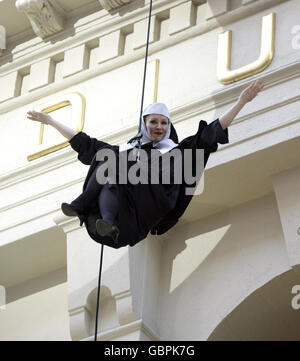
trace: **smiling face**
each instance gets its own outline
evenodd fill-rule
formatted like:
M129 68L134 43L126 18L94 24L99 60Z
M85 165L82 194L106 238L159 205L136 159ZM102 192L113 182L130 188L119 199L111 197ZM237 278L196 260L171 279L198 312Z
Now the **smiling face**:
M151 140L157 142L163 139L168 129L168 118L162 115L158 114L150 114L146 116L145 124L148 131L149 137L150 135Z

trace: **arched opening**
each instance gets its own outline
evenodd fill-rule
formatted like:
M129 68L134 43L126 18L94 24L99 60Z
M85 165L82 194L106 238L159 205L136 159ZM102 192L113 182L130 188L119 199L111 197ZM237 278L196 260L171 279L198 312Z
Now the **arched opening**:
M295 296L292 292L293 287L300 283L300 278L294 270L289 270L273 279L255 291L243 301L229 314L223 320L210 335L208 341L221 341L225 340L232 341L236 340L241 341L300 341L300 310L293 307L292 301Z
M101 286L100 291L100 297L98 319L98 333L115 327L119 326L119 324L116 306L116 302L109 288L105 286ZM89 336L94 335L95 329L96 310L97 302L97 287L92 291L91 291L87 299L86 326L87 331Z

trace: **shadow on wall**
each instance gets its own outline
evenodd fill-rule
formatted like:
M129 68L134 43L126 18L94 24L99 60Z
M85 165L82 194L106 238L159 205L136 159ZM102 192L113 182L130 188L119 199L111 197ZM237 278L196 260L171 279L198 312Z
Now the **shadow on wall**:
M276 204L275 200L273 195L268 195L258 200L249 201L239 206L227 209L201 220L177 226L168 233L168 238L165 245L168 249L168 259L172 260L172 270L170 270L170 293L187 280L195 272L200 272L200 267L204 267L212 262L216 264L215 272L221 271L223 276L224 273L218 266L221 262L228 263L250 261L266 246L271 247L274 238L274 245L278 244L278 241L283 241L283 236ZM257 245L256 249L252 248ZM197 207L201 207L200 203Z
M162 264L160 314L164 315L164 321L160 326L162 339L206 340L220 322L247 297L276 276L288 270L288 257L274 195L272 194L235 207L198 221L184 224L176 227L170 232L164 242L161 264ZM280 286L277 293L274 292L274 298L281 297ZM284 295L291 298L291 289ZM249 305L249 317L253 311ZM294 278L293 285L298 283ZM246 306L244 314L248 312ZM289 288L288 283L284 287ZM289 302L287 307L291 307Z
M231 225L229 224L214 230L202 234L198 234L197 236L190 238L185 241L187 247L177 255L173 261L172 266L172 272L171 270L172 277L170 283L170 294L191 275L205 260L216 247L230 229Z

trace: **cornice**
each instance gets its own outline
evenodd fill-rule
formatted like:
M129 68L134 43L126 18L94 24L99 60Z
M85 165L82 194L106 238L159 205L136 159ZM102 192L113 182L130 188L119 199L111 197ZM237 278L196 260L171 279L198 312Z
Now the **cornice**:
M25 43L19 45L14 50L12 54L6 52L1 59L0 74L5 74L21 67L25 67L31 64L34 60L55 55L79 44L86 43L120 29L125 28L148 17L148 8L146 5L142 8L138 8L133 11L129 11L121 17L116 13L112 14L108 13L104 10L99 11L78 21L76 25L76 36L69 37L70 30L67 23L64 30L59 33L59 41L56 40L58 35L55 34L51 37L47 38L48 42L46 43L39 39L32 39ZM149 46L152 48L158 46L158 50L165 47L171 46L219 27L224 26L238 20L274 6L286 1L287 0L266 0L262 2L258 1L228 12L216 18L212 18L203 23L194 26L177 34L172 35L170 39L157 41ZM171 2L168 0L157 0L153 5L152 16L154 17L160 13L187 2L187 0L176 0ZM12 45L9 38L7 44ZM162 42L162 46L157 45ZM67 21L72 23L71 19Z
M32 40L34 45L29 47L25 50L27 54L14 62L3 66L0 69L1 73L7 74L14 70L23 69L31 65L37 59L41 60L45 58L53 57L79 44L88 43L108 33L109 30L114 31L132 23L134 17L135 21L147 18L147 8L139 9L138 14L129 13L129 17L125 17L121 24L119 17L115 15L113 16L114 28L112 29L112 24L101 10L102 17L96 19L92 16L89 20L81 23L81 31L79 28L75 39L67 39L63 42L59 42L50 48L44 44L37 43L35 38ZM67 88L87 80L96 76L126 65L143 58L145 50L141 47L105 62L91 67L76 74L59 81L46 86L24 95L15 97L0 104L0 114L7 112L22 104L24 105ZM212 19L208 21L194 26L167 38L150 44L149 51L149 56L176 44L204 33L212 30L220 26L216 19ZM223 24L232 22L254 13L283 2L284 0L267 0L263 3L257 2L247 5L248 9L243 7L227 13L221 16ZM167 1L161 0L156 3L153 13L168 9L170 5ZM179 0L175 4L180 4L185 1ZM73 43L76 39L76 44Z
M69 19L64 30L60 33L47 38L47 43L37 37L19 45L13 49L12 54L4 54L1 59L0 68L0 75L5 74L15 69L29 65L35 60L48 56L52 56L82 43L91 41L95 39L120 29L147 18L148 14L148 7L143 7L127 13L122 18L116 13L110 14L105 10L101 10L83 18L78 20L76 24L76 36L70 36L70 27L72 27L74 19ZM153 17L157 13L170 8L170 0L159 0L153 4ZM172 7L185 2L188 0L176 0L172 1ZM8 46L13 47L12 41L8 38ZM19 35L13 38L17 41ZM59 41L56 40L59 34Z

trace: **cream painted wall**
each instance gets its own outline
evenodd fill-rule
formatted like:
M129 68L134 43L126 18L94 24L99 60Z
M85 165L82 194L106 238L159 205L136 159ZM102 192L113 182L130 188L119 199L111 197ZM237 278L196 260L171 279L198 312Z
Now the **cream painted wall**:
M192 224L184 225L169 233L169 237L164 241L161 262L162 268L160 290L160 311L157 316L162 340L206 340L219 323L250 294L278 275L290 269L288 257L274 195L272 194L263 198L246 203Z
M259 48L260 38L261 18L272 11L276 13L277 20L276 27L276 56L266 71L261 77L298 59L298 54L291 46L293 36L290 32L292 24L298 24L297 11L289 12L290 7L298 8L300 4L296 1L288 1L228 25L219 27L208 32L203 36L194 37L170 47L161 50L150 56L149 60L159 58L160 62L158 100L166 103L172 110L193 102L224 89L224 86L216 80L216 70L218 33L230 28L233 32L233 47L232 58L240 60L233 67L242 66L241 62L247 63L252 61ZM112 134L126 125L138 123L140 96L142 88L143 59L128 64L114 70L98 75L85 81L84 79L74 86L70 86L58 91L53 94L16 109L0 115L0 127L5 130L5 139L1 139L0 148L1 155L10 152L10 157L1 157L0 166L4 173L28 164L26 157L26 152L30 129L30 123L26 118L26 111L41 103L67 92L77 91L83 94L87 100L85 123L85 131L97 137ZM250 104L242 111L241 116L269 105L276 104L285 92L285 85L281 84L280 88L265 90L263 94L254 102ZM184 130L179 129L180 139L195 129L199 116L193 120L193 125L184 124ZM205 118L209 122L219 116L223 109L213 111ZM248 38L250 23L254 33L251 39L250 50ZM239 130L239 135L242 139L248 134ZM291 91L289 97L293 96L294 86L288 86ZM283 15L288 12L288 19ZM237 51L244 56L237 56ZM14 138L13 144L9 141Z
M104 320L107 327L117 327L104 337L119 339L206 340L214 329L253 292L277 276L291 269L274 193L233 208L228 207L228 194L240 194L231 204L242 203L246 188L252 186L259 177L256 164L261 160L263 148L270 155L263 157L266 162L277 154L272 146L286 142L294 145L293 149L300 149L293 140L300 136L297 65L299 52L292 48L291 27L299 22L300 1L289 0L249 15L233 17L224 24L218 15L205 33L178 33L183 41L172 42L177 35L168 36L169 24L176 24L176 18L163 21L162 34L163 47L157 42L150 60L160 58L158 100L169 105L180 139L194 133L200 118L210 122L219 116L234 103L243 87L250 82L249 78L227 86L220 84L216 78L217 48L218 34L225 29L233 30L232 67L242 66L256 59L259 48L261 17L276 11L276 48L274 60L265 71L254 76L265 78L267 85L258 98L243 109L229 131L230 144L211 156L208 166L219 168L218 191L225 193L227 187L232 187L230 176L249 183L236 186L238 191L227 192L223 199L214 200L214 179L209 186L213 188L206 203L213 208L215 202L228 209L204 219L192 222L188 216L167 234L151 243L151 236L132 249L112 250L106 253L103 281L111 293L113 304L112 318ZM95 296L99 246L91 241L83 228L79 229L77 220L61 217L60 202L69 201L79 194L88 168L77 161L75 153L68 147L31 162L27 161L31 124L26 118L27 111L60 95L75 91L83 94L86 100L85 126L83 130L94 137L110 140L129 137L126 127L137 129L144 59L130 55L135 33L128 37L124 57L117 58L115 67L97 64L99 57L96 47L92 51L88 70L84 43L95 46L99 34L85 34L80 27L80 36L66 39L66 43L42 44L38 38L27 45L35 51L39 47L35 61L39 62L41 56L54 56L58 63L54 77L57 83L46 85L47 77L40 79L38 69L47 67L50 61L34 66L35 71L23 78L20 96L0 104L0 166L1 172L0 203L0 219L1 245L16 244L23 237L37 237L41 247L45 246L42 231L56 228L60 233L56 243L68 241L68 265L62 265L62 253L58 253L59 267L68 266L68 288L65 280L50 284L38 278L43 287L34 290L27 284L15 284L14 296L0 312L0 340L71 340L70 329L74 340L91 337L93 321L86 330L86 306L89 294ZM282 170L278 163L268 163L270 170L261 176L260 185L273 174ZM8 80L17 76L14 64L6 64L4 68L13 71L5 79L11 95L13 85ZM26 55L26 45L20 44L18 57L24 49L24 58L17 61L26 68L32 59ZM193 219L197 218L202 203L198 201L193 206ZM249 194L261 194L270 188L262 186ZM241 174L248 165L252 176L247 179ZM290 160L287 151L280 159L282 165ZM30 92L30 86L42 84L46 86ZM88 19L99 25L95 14ZM70 61L65 68L62 53ZM138 332L134 322L142 321ZM82 18L78 26L88 26ZM80 57L72 64L73 54ZM263 1L253 1L253 8ZM94 312L94 297L90 312ZM227 184L221 183L225 174ZM63 74L74 74L63 79ZM239 157L243 164L235 162ZM21 289L27 290L23 296Z
M0 149L0 167L3 173L8 175L8 182L14 184L14 192L8 186L0 189L1 206L5 207L0 222L0 229L8 225L12 228L11 219L23 219L24 213L36 216L58 210L60 201L69 201L81 191L82 181L88 168L75 160L75 153L68 147L31 162L27 162L31 123L25 119L27 110L65 93L77 91L83 94L87 100L84 131L93 136L100 138L112 135L130 125L136 127L139 113L140 87L142 77L143 61L138 60L111 71L93 77L38 100L0 115L0 127L5 130L5 136L1 136ZM232 93L237 93L232 84L226 88L216 81L216 54L218 34L224 27L220 27L200 36L194 37L170 47L163 49L152 55L149 59L160 58L158 93L158 100L166 102L174 114L175 125L180 139L192 134L196 131L199 120L204 119L209 122L221 115L235 100ZM279 82L275 79L254 102L247 105L241 112L229 131L230 144L221 160L218 155L212 155L212 160L216 157L223 163L300 135L300 130L295 122L298 116L297 89L297 78L291 78ZM289 19L283 18L280 13L286 13L292 4L299 6L298 2L289 1L276 6L272 10L277 12L276 37L276 56L268 69L261 76L275 72L274 78L280 78L280 68L284 68L297 56L297 52L291 49L291 45L282 34L286 34L288 26L296 22L295 12L291 13ZM236 39L236 46L241 48L246 55L245 41L247 35L243 21L249 22L243 19L226 27L233 29ZM18 184L14 183L16 174L10 172L19 169L25 171L27 166L37 166L37 172L29 170L29 175ZM268 9L251 16L256 21L252 26L260 29L260 21L262 16L272 11ZM28 200L40 193L47 195L47 200L40 197L35 199L34 206L29 202L23 203L25 193ZM211 96L220 90L224 91L218 101ZM57 166L56 156L66 163L63 168ZM196 103L207 96L206 103ZM253 52L259 44L253 41ZM16 201L17 207L9 207ZM128 139L128 135L124 134L124 141ZM11 240L11 235L4 237ZM175 71L178 77L173 77ZM41 168L48 170L41 172Z
M69 327L69 320L67 302L67 282L60 284L16 300L6 305L6 310L0 310L0 341L6 341L66 341L70 340Z

